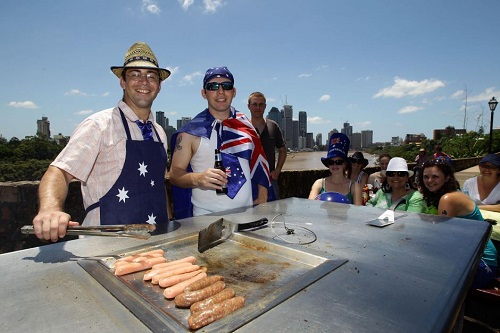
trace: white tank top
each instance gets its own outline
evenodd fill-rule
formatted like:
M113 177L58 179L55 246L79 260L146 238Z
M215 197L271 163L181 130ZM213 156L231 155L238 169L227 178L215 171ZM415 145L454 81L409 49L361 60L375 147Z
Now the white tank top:
M252 206L253 202L249 162L247 159L238 158L245 176L247 180L234 199L230 199L227 195L217 195L215 190L204 190L197 188L193 188L192 193L193 215L197 216L229 209ZM201 136L200 145L190 161L193 172L203 172L209 168L213 168L215 160L215 156L214 152L217 147L217 133L212 129L211 140Z

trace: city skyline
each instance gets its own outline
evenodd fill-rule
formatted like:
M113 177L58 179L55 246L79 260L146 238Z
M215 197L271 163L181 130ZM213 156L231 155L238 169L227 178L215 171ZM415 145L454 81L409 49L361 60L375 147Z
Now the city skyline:
M452 127L476 130L482 126L489 133L490 115L487 103L493 96L500 97L500 90L496 73L500 44L491 39L498 30L497 15L500 9L500 2L487 0L446 2L427 0L416 2L383 0L375 2L368 0L349 2L339 0L297 1L292 7L287 0L255 1L186 0L167 2L144 0L70 2L55 0L48 7L44 2L5 0L0 2L0 33L6 52L1 65L3 75L10 80L0 80L0 134L7 139L34 135L33 123L44 116L50 119L52 132L69 135L90 114L116 106L123 93L109 67L122 65L125 52L136 41L146 41L156 54L161 67L167 68L173 73L162 85L161 91L153 106L153 111L163 111L170 120L194 116L207 106L200 94L202 78L208 67L226 65L233 72L237 91L233 106L248 115L247 100L249 93L261 90L267 97L268 111L274 106L293 105L298 121L298 111L308 112L307 131L326 137L330 130L348 122L358 131L373 130L373 142L388 142L394 136L403 137L408 133L422 133L430 138L434 128ZM135 28L125 30L117 28L119 21ZM499 128L498 115L492 127Z

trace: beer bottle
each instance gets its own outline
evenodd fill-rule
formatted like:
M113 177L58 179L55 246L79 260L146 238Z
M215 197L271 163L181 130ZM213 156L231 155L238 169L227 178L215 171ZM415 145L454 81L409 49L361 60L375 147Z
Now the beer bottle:
M219 149L215 149L215 159L214 168L217 169L221 170L225 172L225 169L222 163L222 157ZM227 194L228 192L227 184L225 185L223 185L222 189L216 189L216 193L220 195Z

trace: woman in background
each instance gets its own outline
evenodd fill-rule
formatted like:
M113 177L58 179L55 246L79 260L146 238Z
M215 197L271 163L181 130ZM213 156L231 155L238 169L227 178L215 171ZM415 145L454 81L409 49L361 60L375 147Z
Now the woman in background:
M478 207L473 200L459 190L459 185L454 176L452 166L444 160L431 160L424 163L422 171L420 175L419 183L422 184L421 190L428 207L428 213L451 217L455 217L473 220L484 220ZM482 258L472 286L474 288L479 288L486 287L494 279L497 269L497 252L495 247L490 238L483 252Z
M368 160L363 156L362 152L357 151L349 157L349 161L351 166L350 170L348 172L348 178L353 181L357 182L363 188L367 184L368 178L368 174L363 170L368 164Z
M389 162L391 158L391 155L387 153L381 153L378 158L379 165L381 170L377 172L370 174L368 180L368 184L371 184L373 189L373 193L376 193L379 188L381 188L382 184L385 180L385 176L382 173L382 171L386 170Z
M421 194L412 187L409 178L413 175L413 171L409 171L405 160L399 157L395 157L390 160L386 170L381 171L387 179L382 183L381 190L376 193L374 197L369 200L366 205L386 209L415 212L421 213L426 211L425 203Z
M318 179L313 184L308 198L314 200L319 195L326 192L336 192L345 196L352 203L358 205L362 205L362 199L361 188L359 184L347 178L346 171L349 167L349 162L347 156L349 148L350 142L347 136L341 133L333 133L329 140L329 147L327 155L325 158L321 158L322 163L328 168L331 174L327 177Z
M466 194L478 205L479 209L496 212L500 212L500 155L490 154L484 156L479 163L479 167L480 175L466 180L463 186L462 191Z

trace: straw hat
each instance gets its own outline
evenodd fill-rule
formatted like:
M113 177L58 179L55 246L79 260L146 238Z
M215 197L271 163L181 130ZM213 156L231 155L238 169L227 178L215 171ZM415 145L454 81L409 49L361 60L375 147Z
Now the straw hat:
M125 68L151 68L158 69L160 77L160 81L164 80L170 76L171 72L167 69L159 68L157 59L150 47L146 43L142 42L137 42L130 47L126 53L123 66L115 66L111 67L112 72L119 78L122 76L122 73Z

